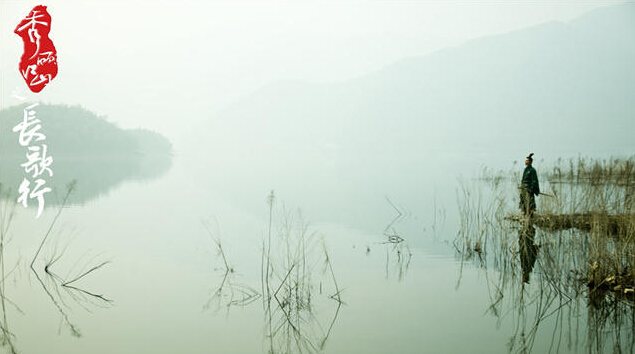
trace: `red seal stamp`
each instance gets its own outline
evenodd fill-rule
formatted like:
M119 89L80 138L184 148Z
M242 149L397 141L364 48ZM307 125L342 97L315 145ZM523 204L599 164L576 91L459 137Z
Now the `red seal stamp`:
M14 32L20 36L24 43L24 52L20 59L19 68L21 74L30 90L36 93L42 91L43 88L56 77L58 71L57 54L55 47L52 41L48 36L51 28L51 15L46 11L46 6L40 5L34 7L31 11L17 26Z

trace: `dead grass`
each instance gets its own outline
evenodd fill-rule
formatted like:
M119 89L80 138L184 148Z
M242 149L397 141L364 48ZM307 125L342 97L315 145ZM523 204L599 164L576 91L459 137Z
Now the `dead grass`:
M454 243L462 268L465 263L473 263L485 272L492 303L487 312L501 319L509 312L517 314L517 329L509 344L510 352L530 352L535 334L548 317L556 316L552 346L557 352L566 336L570 347L572 336L578 337L578 324L571 324L571 320L579 318L581 313L586 313L588 318L586 352L605 352L607 341L615 349L635 342L632 330L635 307L633 292L635 285L635 158L600 160L578 159L564 163L560 161L551 170L537 165L542 191L551 196L542 195L537 197L538 210L531 219L520 215L517 190L520 176L519 171L495 172L485 169L478 179L462 180L457 197L460 220L459 229ZM527 238L527 230L535 229L531 236ZM526 311L533 307L533 319Z

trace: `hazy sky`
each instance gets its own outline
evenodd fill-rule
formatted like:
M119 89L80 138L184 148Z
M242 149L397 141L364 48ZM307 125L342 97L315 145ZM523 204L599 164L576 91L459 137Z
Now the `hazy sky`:
M337 81L363 75L405 57L422 55L478 37L506 32L546 21L568 21L594 8L624 2L604 0L600 1L512 1L338 2L137 2L93 1L89 2L45 1L53 21L50 35L58 51L59 72L57 77L37 98L47 102L83 105L123 127L143 127L158 131L174 140L187 130L189 124L208 116L225 105L271 81L289 79L315 81ZM14 88L26 89L17 68L23 42L13 31L17 23L39 2L1 0L0 5L0 61L3 106L18 103L9 96Z

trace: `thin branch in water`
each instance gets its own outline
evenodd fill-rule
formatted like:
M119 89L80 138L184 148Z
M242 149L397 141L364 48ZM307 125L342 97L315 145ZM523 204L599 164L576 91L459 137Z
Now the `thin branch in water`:
M67 192L62 203L59 208L55 216L41 242L31 262L30 266L33 270L33 265L43 246L51 232L54 226L66 204L71 193L76 185L76 180L72 180L69 184L67 188Z
M62 286L67 286L75 282L89 274L101 268L107 264L111 262L109 261L105 261L98 265L83 273L72 280L70 281L68 281L62 284Z

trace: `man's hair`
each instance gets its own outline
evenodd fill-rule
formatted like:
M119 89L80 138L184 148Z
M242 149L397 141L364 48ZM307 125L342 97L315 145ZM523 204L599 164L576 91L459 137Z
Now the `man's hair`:
M533 162L533 157L531 157L535 154L534 153L530 153L526 158L531 162Z

